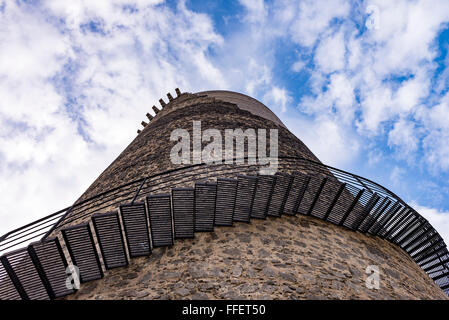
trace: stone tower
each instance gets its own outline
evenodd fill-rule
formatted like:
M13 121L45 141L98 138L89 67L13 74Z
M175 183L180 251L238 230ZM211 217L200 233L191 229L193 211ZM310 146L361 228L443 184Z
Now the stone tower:
M448 285L448 254L443 239L427 221L390 191L367 179L324 165L298 138L294 136L271 110L257 100L239 93L227 91L208 91L196 93L182 93L176 88L176 98L167 93L168 102L160 99L160 107L153 106L153 114L148 113L135 139L106 169L71 208L67 210L46 236L58 239L67 262L79 267L82 284L80 290L58 295L70 299L417 299L447 299ZM225 144L227 130L241 129L245 134L254 131L257 142L256 161L251 161L251 136L244 138L243 159L233 153L230 162L203 163L195 159L195 145L201 153L212 140L205 133L208 129ZM173 163L173 147L188 137L188 153L176 152L177 156L185 155L183 163ZM182 139L172 135L180 129L185 135ZM276 172L263 173L272 164ZM271 161L262 162L261 154ZM224 146L219 155L226 155ZM266 149L261 152L260 147L265 143Z

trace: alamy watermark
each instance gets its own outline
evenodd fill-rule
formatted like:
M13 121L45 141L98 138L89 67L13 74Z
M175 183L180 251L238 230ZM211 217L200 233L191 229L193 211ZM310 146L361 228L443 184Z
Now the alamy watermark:
M66 281L66 288L70 290L78 290L80 287L80 272L78 267L74 265L71 264L67 266L66 271L66 276L67 274Z
M379 266L375 265L368 265L365 271L368 276L367 277L365 281L365 284L368 289L374 289L378 290L380 287L380 275Z
M222 134L219 129L210 128L203 131L201 127L201 121L192 121L192 139L188 130L184 129L176 129L171 132L170 141L178 142L171 148L170 157L173 164L198 164L202 163L209 164L243 164L245 161L245 140L247 143L247 161L249 165L257 165L264 166L259 169L259 174L276 174L278 167L278 129L269 129L269 156L267 153L267 130L259 128L258 129L250 128L243 130L239 128L224 130L224 148ZM202 147L205 142L207 144Z

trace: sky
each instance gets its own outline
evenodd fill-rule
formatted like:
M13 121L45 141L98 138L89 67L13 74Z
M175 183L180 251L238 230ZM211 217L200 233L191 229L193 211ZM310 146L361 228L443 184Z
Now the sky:
M216 89L239 91L254 97L270 107L294 134L304 142L322 162L366 177L389 188L429 220L449 244L449 1L445 0L295 1L238 0L234 1L90 0L53 1L37 0L0 0L0 234L72 204L94 180L134 138L145 115L159 99L178 87L185 93Z

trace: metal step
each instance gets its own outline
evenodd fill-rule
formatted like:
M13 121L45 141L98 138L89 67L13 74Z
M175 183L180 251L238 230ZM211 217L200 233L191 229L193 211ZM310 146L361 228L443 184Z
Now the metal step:
M268 216L279 217L282 215L287 198L293 181L293 177L289 175L285 174L277 174L275 180L273 191L271 196L271 200L269 203L267 213Z
M172 216L171 207L171 203L170 194L157 194L155 195L151 195L146 198L147 202L147 206L149 213L149 218L151 234L152 243L153 247L172 246L174 242L173 237Z
M301 200L298 207L297 212L304 215L310 215L311 211L317 200L323 188L326 181L322 177L318 176L313 176L315 177L310 177L309 184L308 182L307 187Z
M203 183L195 183L195 204L194 219L195 232L212 232L214 228L215 210L215 205L217 191L217 187L216 183L205 182Z
M7 253L0 258L3 265L11 278L15 280L16 288L20 294L22 299L27 300L47 300L55 297L51 292L50 296L49 293L44 285L41 277L42 273L38 272L27 248L24 248Z
M73 264L79 269L80 275L80 282L83 283L92 280L103 278L103 271L100 262L98 253L95 247L91 230L88 223L81 224L65 228L61 230L65 243Z
M238 179L217 178L217 192L215 212L215 226L232 226L234 209L236 200Z
M146 256L151 254L151 249L149 231L146 207L144 202L140 202L138 203L128 204L120 206L120 212L125 233L125 236L130 257Z
M257 181L255 194L252 208L251 209L251 218L265 219L267 214L268 208L271 198L273 191L275 180L275 176L266 175L262 175L257 177Z
M194 238L194 208L195 192L193 188L173 188L172 191L173 212L174 226L175 234L174 232L175 239Z
M298 211L298 206L301 201L310 179L311 178L301 173L296 173L293 175L293 179L285 204L283 212L288 215L295 215Z
M62 297L72 293L76 290L67 288L66 283L67 276L66 272L68 264L59 241L58 238L51 238L41 242L36 242L29 245L29 250L36 259L36 265L39 265L48 282L43 284L48 286L47 291L49 291L52 299Z
M257 177L251 176L244 176L238 175L238 181L237 192L234 210L233 217L233 221L240 222L250 222L250 216L254 199L255 192L257 181Z
M12 269L7 270L3 264L1 257L0 260L0 277L1 281L0 300L16 300L27 299L27 297L15 274L11 275L7 271L12 272ZM18 290L22 289L22 296Z
M322 190L318 195L316 202L312 208L310 212L311 215L317 217L321 219L327 219L328 215L332 209L342 191L342 183L335 181L327 179L328 180L323 180L324 184Z
M339 225L346 222L346 220L350 213L351 207L354 203L354 199L358 196L360 190L352 185L346 184L344 188L338 198L328 216L327 220L334 224Z
M124 240L122 235L122 231L117 212L109 212L111 213L95 214L92 217L92 221L97 238L104 264L107 270L128 265L128 260L125 248Z

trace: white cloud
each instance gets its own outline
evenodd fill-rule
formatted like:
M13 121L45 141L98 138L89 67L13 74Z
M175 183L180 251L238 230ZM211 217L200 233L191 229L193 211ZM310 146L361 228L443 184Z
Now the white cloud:
M264 0L239 0L240 4L244 6L247 10L247 14L246 18L248 21L253 23L258 22L264 22L265 19L267 15L267 12L265 7Z
M392 171L391 170L390 179L391 181L394 186L399 186L403 180L402 177L406 172L406 171L404 168L396 166L395 165Z
M317 67L311 71L311 77L308 83L312 90L312 94L304 96L299 104L299 109L309 115L318 117L324 114L345 126L352 125L359 135L372 139L386 135L388 139L388 146L396 148L398 157L416 157L421 142L424 149L423 160L436 170L449 170L449 164L449 129L442 123L449 115L447 98L438 96L438 91L432 91L432 79L436 66L433 62L438 53L438 48L435 43L438 33L449 24L449 3L445 1L389 1L366 1L358 8L354 4L351 12L349 0L342 3L333 2L329 7L320 2L302 1L296 14L291 20L290 37L307 48L306 53L311 54ZM356 28L355 21L362 25L365 21L359 19L357 10L362 13L369 4L379 8L379 29L367 30L362 34ZM302 69L307 60L298 60L292 67L293 71ZM440 90L444 90L442 85L444 81L444 71L439 80ZM342 19L349 16L350 11L352 19ZM331 23L339 19L339 23Z
M292 66L292 70L296 72L298 72L302 70L306 67L306 63L304 61L300 60L296 61Z
M417 117L424 125L427 131L425 136L422 142L426 157L425 158L426 163L428 164L433 171L438 172L441 170L445 171L449 170L449 125L447 119L449 119L449 92L444 97L440 99L438 104L429 109L422 107L417 111Z
M267 106L268 104L273 111L280 110L281 113L286 112L288 103L292 100L288 93L286 89L277 87L278 86L273 86L271 90L266 93L263 98L264 102L265 100Z
M318 38L329 26L332 20L334 19L347 17L350 9L350 5L348 1L338 0L329 2L324 0L307 0L299 2L298 7L298 13L291 25L290 32L292 40L304 46L312 46Z
M335 121L325 116L321 116L313 120L290 117L288 118L282 117L282 120L290 130L308 146L311 150L323 163L337 167L344 168L349 167L355 161L360 150L360 142L357 136L352 135L351 131L339 125L338 121Z
M354 114L357 104L355 99L354 88L350 78L349 80L344 74L339 73L335 73L330 76L328 83L327 84L326 92L322 90L324 79L317 79L315 90L318 96L306 96L300 101L299 108L304 112L313 115L319 116L326 113L329 117L333 117L341 123L345 125L350 125L354 119Z
M343 32L340 31L335 34L332 34L326 37L321 39L315 55L315 62L317 66L321 72L329 74L339 70L343 69L345 62L345 44Z
M408 159L412 153L416 151L418 147L418 139L415 132L417 130L412 122L403 120L400 120L394 124L394 128L389 132L388 141L388 145L391 147L398 146L398 157Z

